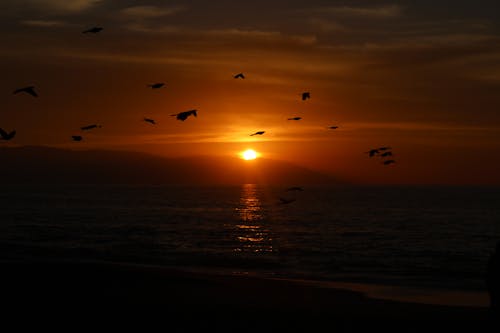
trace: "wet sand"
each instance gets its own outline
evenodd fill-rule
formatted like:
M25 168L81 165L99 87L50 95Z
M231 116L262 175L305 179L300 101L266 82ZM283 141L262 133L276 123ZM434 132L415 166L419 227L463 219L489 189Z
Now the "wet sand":
M81 325L88 326L108 324L112 327L155 327L159 325L171 332L351 332L381 329L386 332L420 332L424 330L467 331L487 331L491 321L486 307L432 305L370 298L361 290L357 291L321 285L274 279L263 279L244 276L218 276L188 273L156 267L87 262L83 263L3 263L1 288L2 302L6 307L5 317L14 320L20 328L34 318L46 325Z

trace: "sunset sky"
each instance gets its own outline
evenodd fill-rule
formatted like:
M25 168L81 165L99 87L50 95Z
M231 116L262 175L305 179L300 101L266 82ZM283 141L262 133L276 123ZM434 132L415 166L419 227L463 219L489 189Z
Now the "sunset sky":
M255 149L262 157L283 160L360 183L461 184L500 184L500 5L497 0L462 1L458 0L345 1L295 0L210 1L22 0L1 0L0 5L0 127L8 131L17 130L17 136L10 142L0 142L0 146L42 145L74 149L115 149L147 152L170 157L198 155L235 156L247 148ZM369 158L365 151L382 146L392 146L396 165L383 166L380 158ZM169 115L192 109L198 109L198 117L181 122ZM35 85L39 98L12 93L16 88ZM95 123L103 126L88 133L82 133L80 127ZM97 34L82 34L94 25L105 28ZM153 90L146 85L165 81L165 88ZM84 135L83 142L71 142L71 135ZM310 100L301 101L301 92L311 92ZM143 121L143 117L154 118L158 124L152 125ZM234 79L233 74L245 73L246 79ZM248 136L257 131L266 131L263 136ZM288 121L292 117L302 117L301 121ZM329 131L331 125L340 127Z

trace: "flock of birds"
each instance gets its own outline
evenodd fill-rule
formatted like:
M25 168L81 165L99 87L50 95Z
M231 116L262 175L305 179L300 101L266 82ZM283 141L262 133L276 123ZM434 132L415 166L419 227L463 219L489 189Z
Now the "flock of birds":
M377 156L383 159L382 164L389 165L397 162L391 158L393 154L390 147L378 147L370 150L366 152L370 158ZM197 110L195 109L169 115L176 117L177 120L184 121L191 116L197 117ZM25 87L14 90L13 94L25 93L34 97L38 97L38 94L35 89L35 86L27 86ZM16 134L15 130L8 132L1 128L0 129L0 140L10 140L14 138ZM100 32L104 29L101 27L93 27L83 31L84 34L95 34ZM103 126L96 124L92 124L79 128L83 131L88 131ZM159 89L164 87L166 83L160 82L157 83L149 84L146 86L153 89ZM302 101L305 101L311 98L310 92L302 92L301 97ZM71 139L78 142L83 140L83 135L72 135ZM295 201L295 199L290 199L280 198L281 204L286 204ZM233 76L234 79L246 79L244 73L239 73ZM149 118L143 118L144 121L153 125L157 124L156 120ZM249 135L251 136L262 135L266 133L265 131L257 131ZM303 189L299 187L293 187L286 190L287 191L303 191ZM290 121L300 121L303 117L293 117L286 119ZM334 130L340 128L337 126L329 126L328 129Z

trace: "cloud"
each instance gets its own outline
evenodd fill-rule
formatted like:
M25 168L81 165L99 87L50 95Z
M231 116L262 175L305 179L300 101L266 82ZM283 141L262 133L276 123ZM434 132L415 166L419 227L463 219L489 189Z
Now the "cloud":
M131 7L125 8L120 11L120 15L125 18L136 20L150 19L155 18L172 15L185 10L185 8L180 6L170 7L145 6L144 6L135 6Z
M103 1L104 0L20 0L21 4L23 2L39 7L46 9L59 10L59 11L76 12L85 10Z
M57 27L66 25L66 22L61 21L49 20L24 20L20 22L22 25L38 27Z
M395 18L401 16L403 11L401 6L397 5L384 5L386 6L374 7L351 7L347 6L337 7L327 7L319 8L314 11L317 13L330 14L338 16L349 17L355 17L377 19Z

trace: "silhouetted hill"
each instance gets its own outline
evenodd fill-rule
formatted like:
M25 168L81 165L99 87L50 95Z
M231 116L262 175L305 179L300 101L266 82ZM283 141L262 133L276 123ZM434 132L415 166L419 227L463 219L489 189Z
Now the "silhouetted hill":
M168 158L137 152L111 151L97 150L77 151L43 147L20 147L14 148L2 147L0 151L2 162L0 168L0 182L14 184L18 183L67 184L175 184L236 184L249 183L272 184L327 184L338 183L332 177L284 162L272 160L260 159L252 161L246 161L236 158L197 156L186 158Z

